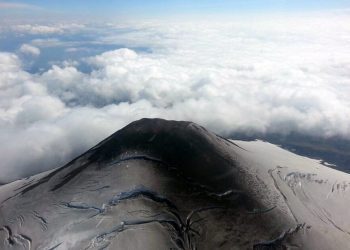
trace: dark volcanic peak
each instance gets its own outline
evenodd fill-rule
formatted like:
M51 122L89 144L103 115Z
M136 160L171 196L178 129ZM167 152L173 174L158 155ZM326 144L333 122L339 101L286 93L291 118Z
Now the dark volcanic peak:
M203 127L191 122L181 121L169 121L161 119L144 119L134 122L112 135L92 149L92 153L89 159L101 163L113 161L121 161L126 159L139 158L143 158L146 160L160 161L169 167L175 168L189 178L194 178L203 183L219 189L226 189L232 185L232 173L234 170L236 155L232 154L235 151L227 152L226 147L238 147L232 142L223 140Z
M159 119L142 119L126 126L65 166L22 180L0 186L0 249L209 249L287 249L291 247L302 249L346 249L350 239L350 224L343 218L350 218L348 207L350 200L349 196L350 176L328 168L316 161L295 155L271 144L259 141L247 142L226 140L191 122L168 121Z

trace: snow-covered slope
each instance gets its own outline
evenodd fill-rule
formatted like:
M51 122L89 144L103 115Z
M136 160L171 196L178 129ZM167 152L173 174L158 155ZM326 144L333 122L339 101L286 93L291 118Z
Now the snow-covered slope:
M238 145L247 150L242 150L238 153L245 159L241 163L245 165L247 169L261 179L266 186L263 190L267 202L275 202L276 209L280 209L293 218L296 224L303 224L304 231L300 234L302 245L301 249L350 249L350 175L325 166L319 161L300 156L284 150L279 147L269 143L260 141L249 142L235 141ZM275 199L268 190L278 191L279 195Z
M144 119L130 124L73 161L63 167L5 185L0 187L0 249L196 249L350 249L350 198L349 193L350 175L328 168L317 161L296 155L271 144L260 141L247 142L226 140L193 123L169 121L157 119Z

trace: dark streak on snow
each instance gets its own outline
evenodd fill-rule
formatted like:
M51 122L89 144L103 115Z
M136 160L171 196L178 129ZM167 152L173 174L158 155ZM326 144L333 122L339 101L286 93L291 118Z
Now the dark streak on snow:
M10 245L13 245L15 243L13 239L13 234L11 228L8 226L2 226L4 227L0 228L0 231L4 231L8 234L7 241Z
M262 214L267 213L271 211L277 207L275 206L272 207L264 209L254 209L251 211L246 212L249 214Z
M231 144L232 145L241 149L248 152L249 151L245 149L238 145L232 141L226 138L216 134L217 137Z
M58 248L63 242L59 243L58 244L54 246L47 250L54 250Z
M196 248L192 239L193 234L198 235L200 233L192 228L192 224L199 222L200 220L193 221L192 219L194 215L206 211L216 209L226 209L225 207L219 206L213 206L198 208L191 211L186 217L185 221L183 221L179 213L176 205L169 199L155 192L144 187L140 187L127 192L123 192L112 198L109 203L110 206L115 206L122 202L130 199L145 198L149 199L154 202L166 205L168 208L169 216L173 216L173 218L165 218L163 212L150 217L155 217L154 219L138 220L130 220L121 222L121 224L110 230L99 235L94 238L86 249L90 248L92 243L95 247L96 242L103 242L102 249L109 246L110 242L105 242L105 237L111 237L113 238L118 234L135 226L153 223L158 223L163 226L170 226L171 230L176 233L176 237L172 239L179 249L196 249ZM98 208L97 207L84 204L78 204L64 203L64 205L69 208L86 210L90 209L97 210L98 214L103 213L104 209Z
M90 164L88 163L86 163L74 169L70 172L64 176L62 181L54 186L50 191L55 191L63 186L73 179L76 176Z
M268 172L273 181L275 187L278 192L280 193L284 200L292 216L296 223L298 223L298 220L294 214L292 210L289 206L287 197L284 194L280 189L275 178L274 179L273 173L276 169L280 168L279 166L273 169L270 169Z
M110 237L109 236L114 234L118 234L131 228L128 227L149 224L154 223L158 223L162 225L168 225L173 228L173 229L177 234L180 240L181 241L175 241L177 245L180 249L185 249L184 246L184 242L181 229L176 221L169 219L164 219L141 220L129 221L124 221L120 223L121 224L117 226L111 230L107 232L103 233L99 235L95 238L97 242L103 241L106 237Z
M157 194L157 193L147 189L144 187L139 187L139 188L129 191L120 193L120 194L116 196L110 201L110 205L115 205L121 201L134 198L141 196L145 197L159 203L164 203L171 208L176 209L177 209L176 205L166 198Z
M38 220L40 225L41 225L43 231L47 230L48 226L47 225L48 223L46 219L42 216L40 216L40 215L37 211L33 211L33 213L32 213L34 217Z
M8 244L12 246L16 244L18 239L23 241L23 240L28 242L28 246L29 250L31 248L32 240L31 238L23 234L14 235L10 227L8 226L2 226L4 227L0 228L0 231L5 231L7 234L8 235L6 241L7 239Z
M103 208L98 208L98 207L85 204L76 204L69 202L62 202L61 204L66 207L69 208L81 210L93 210L97 211L97 214L93 216L95 216L104 212L106 210Z
M130 156L123 158L117 160L112 162L109 164L107 165L112 165L121 163L126 161L135 160L141 160L154 162L159 163L163 165L169 166L168 165L168 164L160 159L152 157L145 155L132 155L134 156Z
M296 227L292 228L289 229L281 233L279 237L275 238L277 239L263 241L256 244L253 247L254 250L273 249L279 249L284 246L284 241L289 237L293 235L299 231L299 230L304 228L305 224L298 224Z

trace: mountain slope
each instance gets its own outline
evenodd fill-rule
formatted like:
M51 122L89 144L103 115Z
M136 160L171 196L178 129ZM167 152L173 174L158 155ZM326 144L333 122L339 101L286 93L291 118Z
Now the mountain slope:
M143 119L128 125L65 166L25 179L14 182L0 187L0 249L215 249L347 249L350 241L350 214L348 208L350 204L349 189L350 175L322 166L320 162L295 155L271 144L259 141L249 142L226 140L193 123L150 119Z

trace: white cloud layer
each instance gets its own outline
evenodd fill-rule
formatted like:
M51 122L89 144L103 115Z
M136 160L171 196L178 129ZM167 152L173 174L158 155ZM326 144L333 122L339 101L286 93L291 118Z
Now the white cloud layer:
M22 44L20 48L19 49L20 52L24 54L28 54L34 56L39 56L40 54L40 49L31 45L27 44Z
M1 172L0 183L59 166L92 146L110 134L133 120L144 117L160 117L179 120L192 120L224 135L237 132L283 133L296 132L320 136L341 136L350 139L350 25L350 18L342 16L319 17L291 19L285 17L280 19L248 21L178 23L143 23L132 26L128 32L113 33L113 27L109 35L101 38L100 43L125 44L131 47L148 47L153 53L138 53L130 49L118 49L85 59L92 68L91 73L83 73L73 64L56 65L42 74L30 74L25 72L18 57L10 53L0 53L0 136Z
M86 26L83 24L70 23L68 24L64 23L61 23L57 24L44 25L40 24L26 24L12 25L9 27L11 31L22 34L42 35L59 34L67 33L72 32L83 29Z

